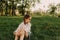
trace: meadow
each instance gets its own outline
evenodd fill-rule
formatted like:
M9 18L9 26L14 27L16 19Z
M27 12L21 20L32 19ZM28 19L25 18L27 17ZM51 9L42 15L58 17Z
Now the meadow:
M40 17L32 17L31 24L32 24L31 29L31 33L32 31L31 36L31 40L60 40L60 18L47 16L44 16ZM23 17L17 16L0 16L0 40L14 40L14 36L13 33L14 31L22 21L23 19Z

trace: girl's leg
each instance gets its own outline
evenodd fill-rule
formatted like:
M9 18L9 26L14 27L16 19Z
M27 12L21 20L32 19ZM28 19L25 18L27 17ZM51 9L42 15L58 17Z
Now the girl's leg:
M18 40L18 36L16 34L15 39L16 40Z
M24 34L20 36L20 40L23 40L24 38Z

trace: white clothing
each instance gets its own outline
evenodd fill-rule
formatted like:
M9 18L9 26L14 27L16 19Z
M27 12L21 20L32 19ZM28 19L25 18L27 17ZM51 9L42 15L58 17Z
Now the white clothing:
M20 32L22 28L23 29L25 29L23 30L29 33L31 33L30 29L31 31L31 23L26 24L25 25L23 21L21 24L19 24L18 28L13 32Z

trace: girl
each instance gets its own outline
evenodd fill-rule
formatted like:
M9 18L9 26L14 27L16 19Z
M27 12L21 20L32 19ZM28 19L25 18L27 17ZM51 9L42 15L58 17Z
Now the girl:
M30 24L31 17L29 15L25 15L24 18L23 22L22 22L14 32L15 38L15 40L19 40L18 39L20 36L20 40L24 40L24 37L28 38L28 37L31 32L30 29L31 31L31 22Z

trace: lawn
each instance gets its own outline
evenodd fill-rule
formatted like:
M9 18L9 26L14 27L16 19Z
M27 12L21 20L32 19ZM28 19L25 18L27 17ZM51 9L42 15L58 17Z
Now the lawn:
M32 24L31 29L32 33L31 36L31 40L60 40L60 18L52 17L46 16L42 16L44 17L32 17L31 24ZM22 21L23 19L23 17L14 17L6 16L8 17L4 16L1 16L0 19L0 40L14 40L14 37L13 32L18 26Z

